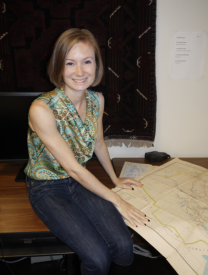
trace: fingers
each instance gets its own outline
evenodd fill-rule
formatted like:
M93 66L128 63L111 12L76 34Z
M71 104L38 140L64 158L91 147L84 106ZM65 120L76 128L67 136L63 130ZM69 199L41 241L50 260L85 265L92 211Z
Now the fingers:
M144 213L139 210L127 202L121 199L117 205L115 205L118 210L124 219L126 219L132 227L138 227L138 225L146 226L146 223L150 222Z
M126 184L129 185L134 185L140 188L144 186L143 185L141 182L134 180L136 179L126 178Z
M128 183L124 184L122 188L132 190L134 190L134 186L132 185L135 185L140 188L144 187L143 186L143 183L142 185L139 181L138 183L134 184L136 183Z
M135 180L136 179L126 178L119 178L119 180L116 185L117 186L125 189L134 190L134 187L131 185L134 185L140 188L144 186L143 185L142 183Z
M123 184L122 188L124 189L133 190L134 190L134 188L128 184Z
M144 186L143 185L141 182L134 180L130 183L134 185L135 185L140 188Z
M143 184L140 182L137 181L133 184L135 185L139 187L139 188L143 187Z
M134 227L138 227L137 224L144 226L146 226L147 223L151 221L147 218L146 219L146 215L142 212L134 207L132 207L131 211L131 215L129 215L129 217L128 222Z
M137 219L138 221L138 219L144 223L150 222L149 221L148 217L147 219L146 216L146 215L140 211L136 209L135 211L134 209L133 216L136 221Z

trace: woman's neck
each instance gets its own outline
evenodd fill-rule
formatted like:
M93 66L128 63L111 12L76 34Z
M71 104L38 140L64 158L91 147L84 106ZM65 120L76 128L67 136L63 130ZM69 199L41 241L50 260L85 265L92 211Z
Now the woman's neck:
M83 104L86 100L85 95L86 90L84 91L73 91L69 89L68 90L66 86L63 89L66 94L72 102L76 109L78 110L81 107L79 106L83 106Z

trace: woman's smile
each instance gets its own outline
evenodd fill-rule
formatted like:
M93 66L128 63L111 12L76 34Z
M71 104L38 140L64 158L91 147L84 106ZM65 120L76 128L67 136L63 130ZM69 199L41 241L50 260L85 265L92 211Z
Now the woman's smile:
M81 84L85 82L87 79L87 78L83 79L72 79L77 83L81 83Z

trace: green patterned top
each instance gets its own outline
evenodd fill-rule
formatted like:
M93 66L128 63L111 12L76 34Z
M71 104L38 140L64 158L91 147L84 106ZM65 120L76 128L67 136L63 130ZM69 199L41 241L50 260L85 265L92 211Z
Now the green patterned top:
M67 143L73 152L75 157L80 164L84 167L86 166L86 162L91 158L94 150L95 143L98 133L98 120L100 105L98 93L87 90L85 93L87 105L85 121L83 123L75 107L64 91L57 88L56 89L47 93L41 95L35 100L42 100L47 104L54 114L58 131ZM25 169L25 174L32 179L41 180L62 179L70 176L66 172L41 141L35 132L29 125L28 134L28 146L29 158L28 163Z

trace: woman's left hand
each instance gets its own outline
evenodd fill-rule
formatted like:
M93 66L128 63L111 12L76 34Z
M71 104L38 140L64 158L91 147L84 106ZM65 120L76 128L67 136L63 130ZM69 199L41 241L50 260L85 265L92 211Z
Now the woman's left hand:
M125 189L133 190L133 186L131 185L134 185L140 188L144 185L138 181L134 180L136 179L128 178L117 178L115 182L114 183L116 186L117 187Z

